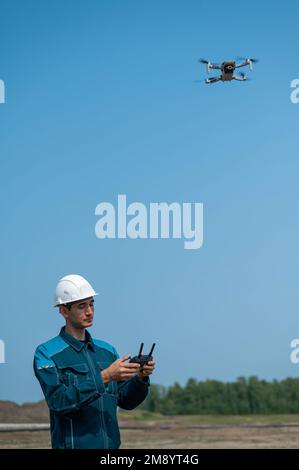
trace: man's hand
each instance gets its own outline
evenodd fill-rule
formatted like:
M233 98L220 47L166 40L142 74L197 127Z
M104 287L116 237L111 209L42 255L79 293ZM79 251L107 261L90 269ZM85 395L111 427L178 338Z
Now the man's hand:
M128 355L120 358L115 361L106 369L101 372L102 378L104 383L107 383L113 380L118 381L128 380L138 374L140 370L140 365L135 363L129 363L125 362L131 357Z
M155 368L155 361L148 361L148 363L143 366L142 370L139 370L138 372L138 376L143 379L143 378L147 377L152 374Z

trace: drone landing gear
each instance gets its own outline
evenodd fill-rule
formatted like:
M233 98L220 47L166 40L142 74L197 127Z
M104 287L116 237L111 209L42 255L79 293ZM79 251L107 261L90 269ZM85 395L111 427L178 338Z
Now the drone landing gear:
M242 81L246 81L247 79L248 78L244 75L239 75L241 76L233 76L232 78L233 80Z
M219 77L210 77L212 78L207 78L205 81L206 84L209 84L217 82L221 80L221 78Z

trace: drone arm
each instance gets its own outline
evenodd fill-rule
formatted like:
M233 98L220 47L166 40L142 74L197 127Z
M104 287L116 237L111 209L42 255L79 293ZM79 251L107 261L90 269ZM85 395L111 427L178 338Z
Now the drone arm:
M249 65L248 61L246 61L240 64L236 64L235 67L236 68L244 67L245 66Z
M251 71L253 68L253 63L258 61L255 59L251 59L247 58L249 59L244 60L244 62L240 64L236 65L236 68L246 66L248 65Z

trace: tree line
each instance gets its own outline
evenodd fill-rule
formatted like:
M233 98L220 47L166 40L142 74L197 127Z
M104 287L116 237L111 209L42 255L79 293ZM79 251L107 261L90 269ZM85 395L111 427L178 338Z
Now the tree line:
M295 378L289 378L279 381L275 380L268 382L264 380L259 380L257 377L253 376L248 378L240 377L234 382L223 382L215 380L198 381L194 378L190 378L185 386L175 383L169 387L153 384L150 386L151 392L142 407L142 408L149 411L156 412L166 415L216 414L230 415L247 414L268 414L299 413L299 379Z

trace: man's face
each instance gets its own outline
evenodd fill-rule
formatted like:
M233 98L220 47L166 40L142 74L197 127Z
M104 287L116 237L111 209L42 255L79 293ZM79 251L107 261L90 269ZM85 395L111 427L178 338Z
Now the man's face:
M69 310L65 305L61 306L60 311L66 320L68 322L75 328L79 329L83 329L92 326L93 322L94 312L94 301L93 297L92 297L76 302L72 304Z

